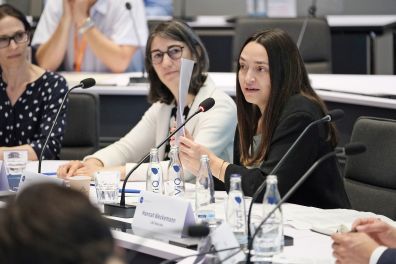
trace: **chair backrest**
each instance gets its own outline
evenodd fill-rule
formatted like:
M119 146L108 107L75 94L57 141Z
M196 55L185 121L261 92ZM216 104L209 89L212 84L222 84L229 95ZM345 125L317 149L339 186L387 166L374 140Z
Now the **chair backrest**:
M370 211L375 213L384 215L396 220L396 120L384 119L369 117L361 117L355 122L351 137L351 142L361 142L365 144L367 148L366 152L362 154L348 157L346 161L345 172L345 187L347 192L353 209L364 211Z
M84 157L96 151L99 145L99 97L97 94L85 93L70 93L69 98L68 110L67 114L65 134L60 155L60 159L65 160L80 160Z
M309 18L306 29L300 47L300 52L305 63L308 73L331 73L332 69L331 62L331 40L330 29L326 19L322 18ZM273 28L279 28L286 31L297 44L297 42L305 18L279 18L241 17L236 20L233 48L233 69L236 69L235 65L241 48L246 39L251 36L256 32Z

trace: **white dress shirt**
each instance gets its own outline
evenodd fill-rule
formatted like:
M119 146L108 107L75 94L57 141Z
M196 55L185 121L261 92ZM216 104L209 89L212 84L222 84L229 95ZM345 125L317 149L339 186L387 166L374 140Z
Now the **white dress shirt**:
M148 30L144 7L142 0L129 0L132 6L131 10L133 18L131 16L130 11L126 9L125 4L128 1L120 0L99 0L90 8L90 16L96 28L115 43L119 45L145 46L148 36ZM63 13L63 0L52 0L47 1L36 30L32 40L32 46L43 44L48 41L56 29ZM81 70L88 72L108 72L110 71L95 55L88 45L85 51ZM73 71L74 55L74 25L69 34L68 45L66 55L64 61L65 71ZM141 56L137 60L136 65L142 65ZM133 23L136 23L136 28L139 32L135 32ZM138 66L130 70L139 70Z
M388 248L384 246L380 246L376 248L372 253L370 257L370 259L369 264L377 264L377 263L379 259L383 253L383 252Z

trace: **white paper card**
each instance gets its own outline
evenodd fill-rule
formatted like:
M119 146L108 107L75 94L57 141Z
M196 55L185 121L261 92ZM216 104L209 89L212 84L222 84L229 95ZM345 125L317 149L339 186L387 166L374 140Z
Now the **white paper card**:
M187 227L195 223L194 215L190 203L186 200L176 197L166 196L146 191L142 191L141 196L134 215L133 230L146 231L147 234L164 234L180 238L186 235Z
M184 121L183 113L186 105L186 101L190 84L192 72L194 65L195 62L191 60L187 59L181 58L180 80L179 81L179 97L176 118L176 127L179 127ZM177 132L175 136L176 144L178 144L180 135L185 134L184 129L183 127L179 132Z
M25 170L20 180L18 191L19 192L23 190L25 188L33 184L46 183L53 183L61 185L65 185L63 180L54 176L50 176L38 173Z
M8 191L9 189L8 181L4 164L4 162L0 160L0 191Z
M229 248L239 247L239 244L229 225L224 221L220 226L215 229L211 234L212 243L217 251ZM222 264L233 264L245 260L245 256L242 250L238 249L230 250L219 252L217 253ZM232 257L229 257L233 254L236 254ZM235 252L239 251L239 253Z

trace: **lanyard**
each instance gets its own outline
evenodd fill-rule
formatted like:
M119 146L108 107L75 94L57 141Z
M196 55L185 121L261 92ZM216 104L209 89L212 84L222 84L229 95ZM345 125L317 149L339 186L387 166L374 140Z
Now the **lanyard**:
M87 44L86 39L84 35L81 37L81 41L79 44L78 38L78 34L76 30L74 33L74 71L80 72L85 51Z

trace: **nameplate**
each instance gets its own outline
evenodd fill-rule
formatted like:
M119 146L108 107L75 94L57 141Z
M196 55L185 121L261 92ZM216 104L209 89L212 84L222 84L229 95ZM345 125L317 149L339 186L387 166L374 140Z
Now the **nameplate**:
M45 183L52 183L60 185L65 185L63 180L59 178L56 177L56 175L52 176L50 176L34 172L28 171L25 170L22 176L21 177L19 185L18 192L22 191L25 188L29 186L34 184Z
M3 161L0 161L0 191L8 191L9 189L8 179L6 173L5 166Z
M217 253L221 263L226 264L234 264L239 262L245 260L245 256L242 250L238 248L240 246L236 238L229 225L225 222L224 222L214 230L210 235L211 237L211 241L216 250L221 252ZM235 247L239 249L237 249L221 251L228 248L235 248Z
M134 232L144 236L166 235L180 238L186 236L187 232L187 227L195 223L194 215L190 203L182 198L171 196L166 196L147 191L143 191L140 196L134 216L133 224L132 225Z

